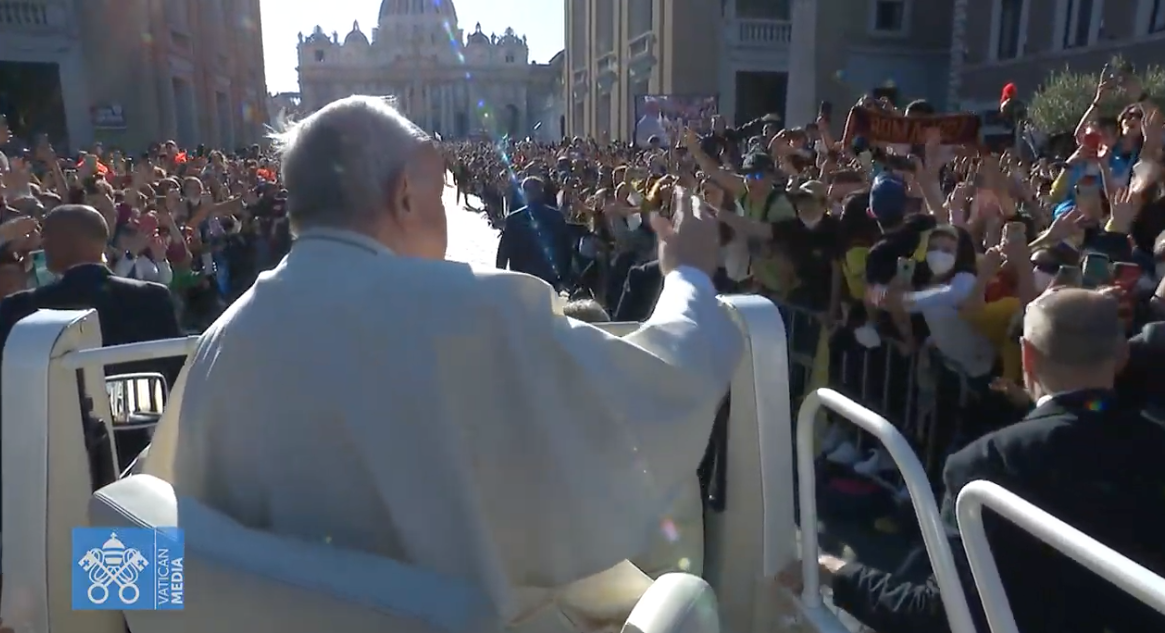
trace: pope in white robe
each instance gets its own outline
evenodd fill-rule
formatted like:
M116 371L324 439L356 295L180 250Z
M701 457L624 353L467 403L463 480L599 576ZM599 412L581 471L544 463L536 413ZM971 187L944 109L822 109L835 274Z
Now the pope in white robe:
M489 595L507 626L520 631L616 630L651 580L626 561L654 548L678 499L691 492L716 410L742 352L738 331L718 303L706 270L716 264L716 222L688 208L675 228L661 226L661 259L671 268L654 314L638 331L621 339L561 315L561 301L546 283L530 276L445 262L444 169L439 155L423 133L380 99L353 97L332 104L297 125L284 139L283 170L291 219L300 234L289 255L243 296L204 334L172 395L144 470L171 481L178 495L189 495L253 528L373 553L473 581Z

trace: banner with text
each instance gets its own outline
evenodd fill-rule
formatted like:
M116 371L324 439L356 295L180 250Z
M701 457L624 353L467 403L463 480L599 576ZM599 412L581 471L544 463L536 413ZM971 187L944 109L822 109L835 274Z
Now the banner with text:
M871 143L880 143L906 145L921 145L925 143L928 129L938 128L941 136L941 143L946 146L978 144L981 121L976 113L960 113L907 117L901 114L879 110L874 108L855 106L850 112L846 125L844 140L846 144L852 143L854 137L861 136Z

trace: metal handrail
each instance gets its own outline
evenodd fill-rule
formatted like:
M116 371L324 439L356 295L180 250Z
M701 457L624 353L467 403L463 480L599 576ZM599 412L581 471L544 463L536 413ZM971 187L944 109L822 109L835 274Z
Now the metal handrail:
M101 367L115 364L172 357L185 357L195 349L200 337L196 336L183 337L125 344L73 351L67 354L61 359L62 365L68 369L78 370L93 367Z
M822 407L835 412L877 438L886 449L900 470L909 493L939 588L952 633L976 633L964 591L955 566L953 557L924 468L903 435L884 418L834 390L822 388L807 395L797 415L797 460L800 507L800 521L803 588L802 602L806 608L820 608L821 602L818 561L819 551L817 530L816 477L814 459L814 434L815 420Z
M965 485L956 499L957 521L976 586L983 604L991 633L1019 633L987 538L982 519L982 507L987 507L1157 611L1165 615L1165 580L1136 563L997 484L980 480Z

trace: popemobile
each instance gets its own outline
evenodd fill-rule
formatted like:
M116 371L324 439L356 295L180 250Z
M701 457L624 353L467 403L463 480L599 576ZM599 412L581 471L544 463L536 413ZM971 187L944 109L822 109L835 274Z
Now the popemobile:
M478 588L422 569L324 543L298 541L250 529L192 499L177 498L167 481L133 468L119 475L116 435L158 422L141 411L162 412L167 389L157 375L106 376L102 368L115 363L187 355L196 337L102 348L97 312L42 310L17 324L3 354L2 444L4 585L0 615L7 626L36 633L150 633L292 633L349 632L467 633L521 629L501 620ZM720 299L745 338L745 354L732 379L725 449L724 504L705 508L701 525L678 525L678 531L703 531L702 575L668 572L653 582L622 627L626 633L773 633L784 631L843 633L848 629L819 591L812 422L823 407L861 427L885 445L905 479L953 633L976 632L923 467L904 438L886 420L837 393L822 388L804 400L795 426L791 411L785 327L775 305L760 297L733 296ZM988 506L1159 610L1165 610L1165 582L1003 489L985 482L974 482L959 496L958 513L969 559L994 633L1016 631L982 528L981 507ZM144 595L158 586L156 569L138 562L125 568L129 547L150 548L127 541L142 528L182 528L182 603L170 609L73 610L78 583L105 587L111 601L131 598L122 588L131 575ZM74 556L74 528L104 529L101 548ZM804 591L794 596L778 582L778 573L801 559ZM600 326L621 337L634 331L639 324L615 323ZM810 529L799 530L794 511L794 496L800 495L800 523ZM174 581L172 556L167 579Z

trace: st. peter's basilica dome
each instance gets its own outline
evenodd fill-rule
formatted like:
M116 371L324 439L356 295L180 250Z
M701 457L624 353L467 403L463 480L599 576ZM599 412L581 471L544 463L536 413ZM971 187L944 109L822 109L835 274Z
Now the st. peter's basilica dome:
M379 18L382 23L387 18L407 16L438 16L447 20L452 24L456 24L457 16L452 0L382 0L379 12Z

